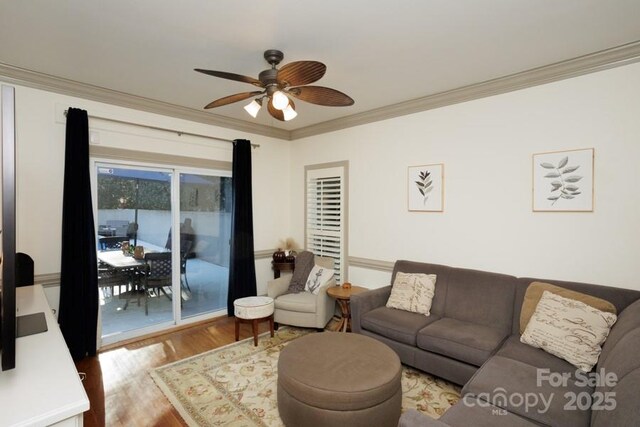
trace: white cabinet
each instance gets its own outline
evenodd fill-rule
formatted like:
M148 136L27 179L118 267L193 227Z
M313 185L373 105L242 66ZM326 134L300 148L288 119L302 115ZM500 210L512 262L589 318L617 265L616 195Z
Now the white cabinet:
M16 339L16 369L0 372L0 426L68 426L81 427L83 423L83 413L89 409L89 401L59 327L46 300L42 285L34 285L16 289L18 316L40 312L45 312L48 331Z

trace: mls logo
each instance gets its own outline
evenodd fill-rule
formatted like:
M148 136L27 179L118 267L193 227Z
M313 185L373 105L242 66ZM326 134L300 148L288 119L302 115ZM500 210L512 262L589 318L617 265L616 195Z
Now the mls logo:
M491 413L493 414L491 415L498 415L502 416L507 415L507 411L504 409L496 408L498 409L492 409Z

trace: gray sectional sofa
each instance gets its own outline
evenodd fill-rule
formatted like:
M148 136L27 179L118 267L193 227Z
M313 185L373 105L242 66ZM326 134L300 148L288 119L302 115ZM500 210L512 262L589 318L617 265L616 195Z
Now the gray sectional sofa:
M397 272L437 274L436 290L430 316L385 307L391 290L388 286L352 296L351 303L353 332L370 336L384 342L397 352L403 363L464 386L462 391L463 398L437 421L413 411L405 412L400 421L400 426L537 426L640 426L640 292L612 287L542 279L522 278L501 274L407 261L397 261L393 270L392 283ZM618 380L595 384L596 376L581 375L573 365L544 351L521 343L519 329L521 307L527 287L534 281L541 281L608 300L617 308L618 319L605 343L594 372L614 373Z

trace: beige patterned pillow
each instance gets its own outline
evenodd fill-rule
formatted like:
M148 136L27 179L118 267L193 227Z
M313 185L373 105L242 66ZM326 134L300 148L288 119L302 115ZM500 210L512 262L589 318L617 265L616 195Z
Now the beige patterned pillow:
M521 342L546 351L569 362L585 372L589 372L597 362L602 349L602 345L607 337L611 328L617 319L617 315L596 309L582 302L562 297L545 290L521 338Z
M520 334L523 333L542 295L545 290L569 299L581 301L599 310L612 313L617 314L616 307L608 301L586 294L574 291L554 285L542 282L532 282L528 287L525 294L521 310L520 321Z
M419 273L407 273L397 272L391 291L391 293L386 305L387 307L424 314L429 317L435 290L436 275Z

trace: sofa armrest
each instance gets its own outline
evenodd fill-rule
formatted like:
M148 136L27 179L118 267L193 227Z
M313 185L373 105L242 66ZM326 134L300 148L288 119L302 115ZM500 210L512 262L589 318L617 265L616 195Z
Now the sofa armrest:
M422 414L414 409L409 409L403 413L399 420L398 427L446 427L449 425L438 420L434 419Z
M352 332L361 333L361 317L366 313L376 308L385 306L391 291L391 285L380 288L371 290L358 294L352 296L350 300L352 321Z
M282 277L268 282L267 287L267 296L274 299L283 294L288 290L289 285L291 278L290 274L289 276Z

